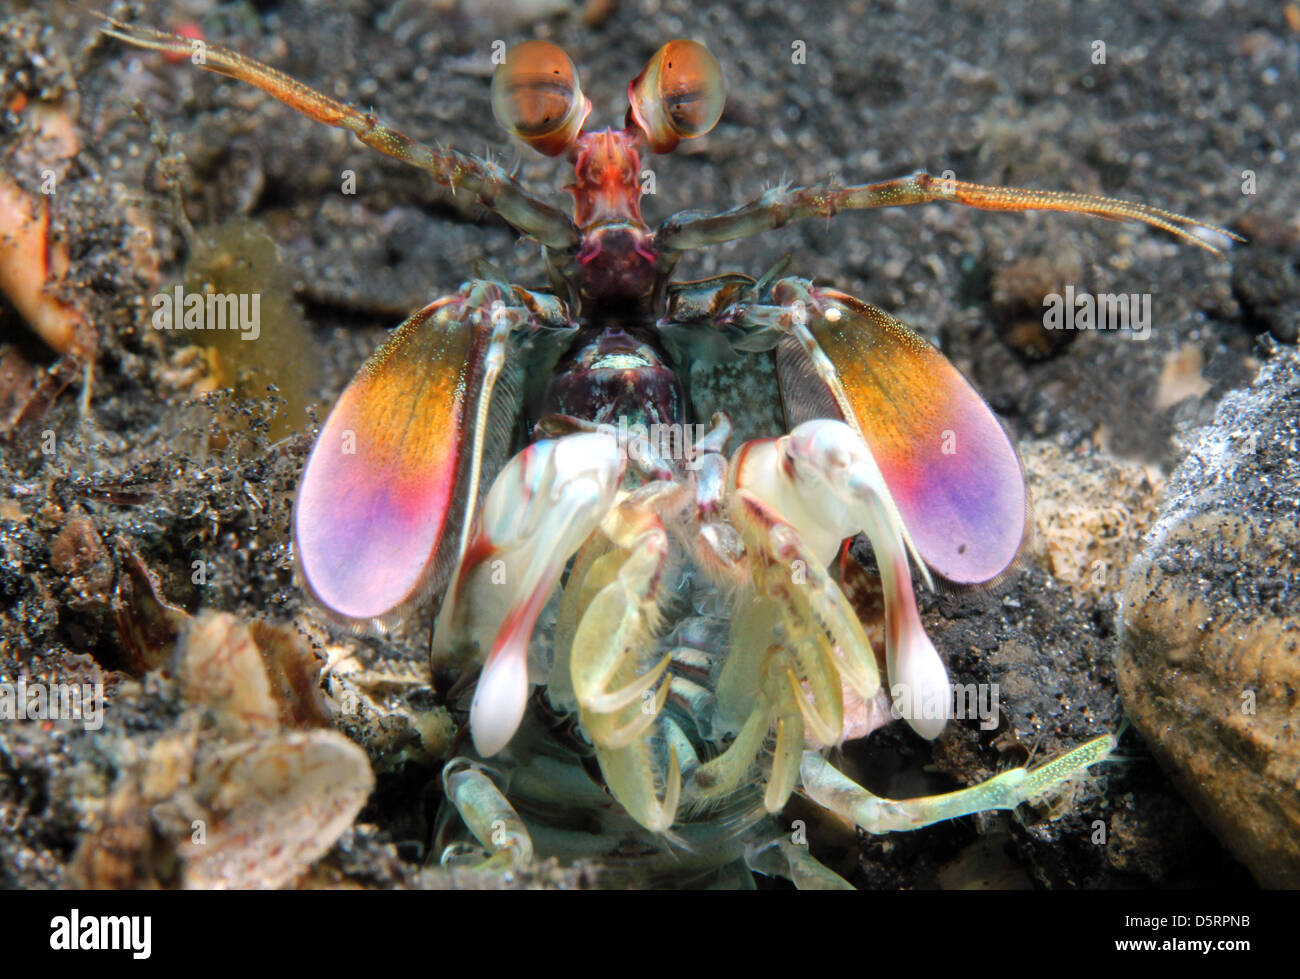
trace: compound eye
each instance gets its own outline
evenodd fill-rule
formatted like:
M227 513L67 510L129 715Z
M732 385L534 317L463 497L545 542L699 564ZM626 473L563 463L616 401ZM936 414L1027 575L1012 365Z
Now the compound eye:
M538 151L551 156L560 155L572 145L591 110L591 104L581 91L573 63L561 48L547 41L528 41L513 47L494 74L492 84L492 103L494 115L502 126Z
M647 136L651 150L661 153L673 150L680 140L704 135L714 127L722 114L725 98L723 78L718 63L703 45L690 40L678 39L669 42L660 48L629 87L632 116Z

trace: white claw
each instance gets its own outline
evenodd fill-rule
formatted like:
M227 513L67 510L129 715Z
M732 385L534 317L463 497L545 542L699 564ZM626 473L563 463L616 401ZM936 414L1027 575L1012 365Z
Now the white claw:
M468 641L488 653L471 708L471 729L476 751L487 758L508 744L522 718L528 695L527 652L533 628L567 561L613 506L625 465L614 436L598 433L583 433L533 443L507 464L485 498L478 526L455 577L455 586L438 622L434 648L447 649Z
M523 716L529 690L527 671L526 642L494 652L479 677L470 713L470 725L475 750L484 758L490 757L503 749L513 736Z
M900 514L869 448L849 425L836 420L813 420L796 427L787 437L748 445L738 458L737 484L769 502L794 526L807 546L828 564L844 539L864 531L870 540L880 568L885 597L887 661L895 710L923 737L933 740L942 730L951 712L951 692L946 670L919 618L911 582L907 553L916 554ZM928 571L918 558L917 563L926 582L930 582Z
M882 558L882 577L885 586L886 606L887 665L894 708L920 736L932 741L941 733L951 713L951 689L945 666L925 631L917 610L905 559L900 550L898 562L886 573Z

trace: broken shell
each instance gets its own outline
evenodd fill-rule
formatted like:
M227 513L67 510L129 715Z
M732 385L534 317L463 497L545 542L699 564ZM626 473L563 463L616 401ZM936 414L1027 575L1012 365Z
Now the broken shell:
M277 888L289 883L323 855L352 824L373 789L374 780L365 752L337 732L319 730L289 734L223 747L197 771L193 796L213 817L203 833L182 844L179 853L186 866L185 886L189 888Z
M203 612L184 628L177 646L175 671L186 703L202 708L225 739L237 740L278 729L277 710L260 653L247 626L228 613Z
M256 620L249 625L252 637L261 653L273 696L277 705L281 724L288 727L330 727L332 722L330 711L321 687L321 674L324 664L323 655L319 657L305 637L292 626Z
M93 349L93 331L79 309L51 295L50 286L62 283L70 264L66 245L50 240L50 196L35 202L9 175L0 173L0 289L37 334L57 353L84 356ZM38 104L28 109L37 141L47 148L41 155L60 169L50 169L50 175L57 180L62 167L79 150L72 118L58 106Z
M86 887L276 888L287 885L306 872L354 822L375 785L366 752L334 730L280 732L278 717L294 715L278 705L252 630L234 615L207 611L181 623L173 666L185 704L195 709L182 714L178 727L156 740L145 758L124 771L110 798L102 825L84 837L73 862L73 879ZM261 626L257 632L276 639L276 627ZM272 660L281 664L286 655L282 649Z
M120 639L128 660L127 666L133 674L139 676L164 664L173 655L178 635L191 619L183 610L167 603L162 596L153 575L126 539L118 537L117 548L123 562L115 593L114 608Z

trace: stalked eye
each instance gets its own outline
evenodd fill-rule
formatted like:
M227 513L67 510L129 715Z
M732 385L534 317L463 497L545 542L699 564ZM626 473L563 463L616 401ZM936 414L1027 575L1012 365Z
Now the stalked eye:
M561 154L573 143L591 109L591 104L581 91L573 63L561 48L547 41L529 41L517 45L507 53L505 61L495 72L492 83L492 103L495 116L503 127L542 153L553 156Z
M694 41L679 39L669 42L659 49L629 88L632 116L647 136L651 150L661 153L673 150L681 139L703 136L715 126L722 113L725 96L722 74L717 62L704 46Z

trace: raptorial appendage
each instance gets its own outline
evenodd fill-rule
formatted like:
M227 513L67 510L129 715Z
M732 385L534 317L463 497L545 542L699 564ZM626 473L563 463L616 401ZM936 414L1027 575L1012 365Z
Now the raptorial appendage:
M612 436L586 433L535 442L512 460L496 479L486 499L439 620L434 648L447 649L470 644L486 657L471 710L471 730L477 751L487 758L499 752L513 736L522 718L529 690L527 651L537 619L571 556L598 526L614 501L625 463Z
M862 438L845 422L824 419L805 422L785 437L746 443L732 457L725 489L717 499L707 491L726 464L716 452L709 464L638 486L617 488L626 464L613 436L586 433L535 443L504 471L491 491L457 586L474 589L472 606L458 598L445 621L451 643L474 634L487 659L470 719L479 754L491 755L504 746L522 714L527 684L545 682L551 703L577 713L610 792L638 824L672 840L677 823L761 783L761 800L747 822L779 810L798 788L875 832L914 828L964 812L1011 806L1048 791L1102 758L1114 740L1100 739L1041 769L1005 773L987 784L947 796L901 802L877 799L821 762L820 750L842 742L883 690L873 644L827 568L844 539L865 532L882 571L889 690L902 714L923 737L936 738L948 717L950 694L946 671L920 620L912 588L909 535L878 465ZM692 699L684 693L679 667L690 660L666 638L669 596L682 581L684 562L728 600L731 646L707 668L712 697ZM576 554L558 610L552 675L524 679L526 638L571 554ZM494 560L508 562L500 584L490 584ZM680 702L674 720L664 708L671 696ZM539 561L547 570L513 577Z

